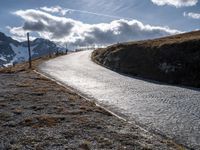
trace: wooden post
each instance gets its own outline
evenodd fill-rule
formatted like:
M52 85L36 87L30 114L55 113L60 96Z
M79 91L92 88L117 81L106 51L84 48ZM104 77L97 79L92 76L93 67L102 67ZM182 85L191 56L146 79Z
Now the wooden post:
M29 33L27 33L27 38L28 46L29 60L29 69L33 68L32 67L32 62L31 53L30 44L29 37Z
M66 48L65 52L67 55L68 51L68 45L66 43Z

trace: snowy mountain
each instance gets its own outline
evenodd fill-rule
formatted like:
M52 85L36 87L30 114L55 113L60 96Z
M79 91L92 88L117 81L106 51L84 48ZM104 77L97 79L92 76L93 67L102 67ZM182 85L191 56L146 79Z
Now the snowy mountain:
M10 37L6 36L5 34L0 32L0 67L11 65L14 63L18 63L20 62L27 61L28 59L28 53L27 42L19 42L15 40ZM38 38L33 41L30 41L31 51L32 53L32 57L35 58L46 55L55 53L58 51L63 51L66 49L63 47L58 46L53 42L45 39L39 38Z

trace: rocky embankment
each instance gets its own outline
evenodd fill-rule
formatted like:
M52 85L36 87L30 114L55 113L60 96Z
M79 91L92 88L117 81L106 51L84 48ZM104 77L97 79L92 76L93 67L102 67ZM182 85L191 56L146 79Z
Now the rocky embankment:
M93 52L92 57L93 61L97 63L119 72L131 75L159 81L168 83L173 84L178 84L197 87L200 87L200 35L200 31L192 32L173 36L152 40L141 41L135 42L131 42L113 45L103 49L98 49Z
M84 150L93 149L129 149L127 150L136 149L185 149L181 146L176 144L172 141L155 134L147 132L134 124L130 124L125 121L119 119L99 107L96 106L94 102L86 100L75 93L38 74L32 70L25 69L27 64L21 64L11 68L0 70L0 150L13 149L69 149L86 149ZM40 59L34 61L34 66L42 62Z

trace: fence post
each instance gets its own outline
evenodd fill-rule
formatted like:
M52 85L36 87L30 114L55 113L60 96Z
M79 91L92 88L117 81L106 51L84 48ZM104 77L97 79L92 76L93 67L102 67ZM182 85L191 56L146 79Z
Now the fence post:
M31 53L30 44L29 37L29 33L27 33L27 38L28 46L29 60L29 69L33 68L32 67L32 62Z

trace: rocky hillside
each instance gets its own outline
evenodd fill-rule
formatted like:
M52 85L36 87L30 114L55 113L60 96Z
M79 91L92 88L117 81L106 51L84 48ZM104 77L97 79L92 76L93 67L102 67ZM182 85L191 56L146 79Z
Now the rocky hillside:
M15 40L10 37L6 36L5 34L0 32L0 67L11 65L14 63L18 63L23 61L27 61L28 59L28 55L27 44L26 40L25 42L19 42ZM30 44L32 52L32 57L34 58L43 56L49 54L55 53L58 51L62 51L66 50L62 47L57 46L56 44L51 41L45 39L39 38L38 38L33 41L30 42Z
M131 75L164 82L172 84L179 84L197 87L200 87L200 35L200 31L193 32L172 36L167 37L158 39L141 41L118 44L110 46L104 49L99 49L94 51L92 55L92 59L96 62L109 68L117 71Z

